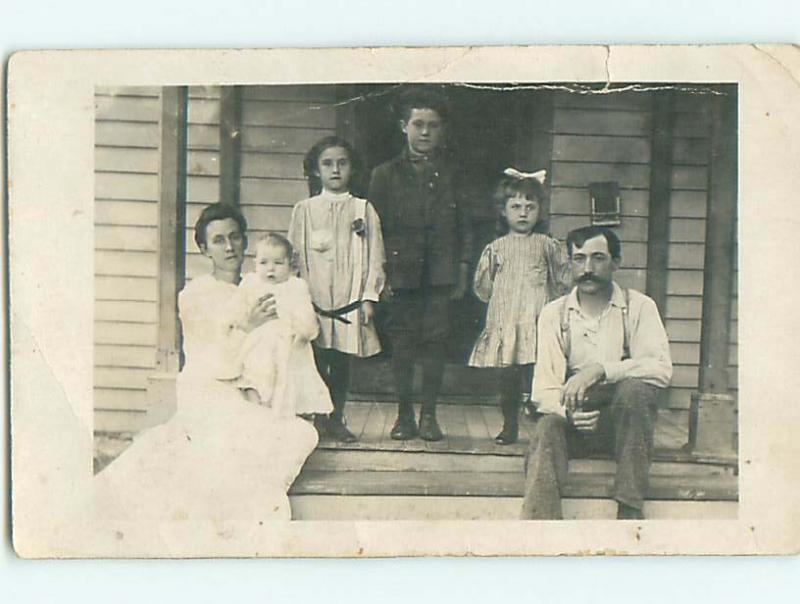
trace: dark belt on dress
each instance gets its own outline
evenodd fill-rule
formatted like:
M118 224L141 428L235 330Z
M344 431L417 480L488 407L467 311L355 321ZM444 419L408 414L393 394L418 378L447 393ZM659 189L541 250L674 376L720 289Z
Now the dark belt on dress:
M321 316L335 320L341 321L342 323L349 324L353 323L342 315L348 314L361 306L362 301L360 300L336 309L330 310L325 310L314 304L313 305L315 312Z

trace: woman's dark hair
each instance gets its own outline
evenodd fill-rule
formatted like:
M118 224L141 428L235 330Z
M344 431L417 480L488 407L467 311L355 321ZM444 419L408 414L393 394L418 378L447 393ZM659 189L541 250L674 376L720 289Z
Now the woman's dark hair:
M306 155L303 162L303 170L308 182L309 193L311 196L318 195L322 190L322 184L318 173L319 167L318 163L320 155L327 149L339 147L344 148L348 153L350 160L352 169L350 181L348 189L353 190L352 185L358 183L361 175L362 167L362 163L360 157L354 148L349 142L342 138L337 136L327 136L313 145Z
M518 194L522 194L525 198L537 200L539 206L539 214L537 222L534 226L533 232L542 233L547 233L549 229L549 217L544 186L535 178L520 179L504 175L498 183L493 197L498 209L498 234L508 233L508 226L501 213L508 199Z
M204 208L195 224L194 235L194 240L200 249L206 245L206 231L207 227L210 223L218 220L231 219L236 221L243 236L247 234L247 221L239 209L231 204L218 202L210 205Z
M619 261L621 258L621 243L619 238L615 232L607 228L592 225L575 229L569 232L567 236L567 250L571 258L574 246L583 247L586 241L601 235L606 238L608 250L612 258Z

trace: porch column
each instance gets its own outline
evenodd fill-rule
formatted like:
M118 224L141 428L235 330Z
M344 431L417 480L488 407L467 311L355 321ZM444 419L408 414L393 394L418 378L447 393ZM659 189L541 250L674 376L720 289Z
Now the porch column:
M672 168L674 107L675 97L673 91L653 92L652 117L650 189L649 195L646 292L656 303L663 318L666 314L670 219L671 185Z
M181 337L177 305L178 292L183 288L185 269L186 206L187 92L187 87L165 87L162 92L162 108L160 124L159 210L158 234L159 240L158 301L158 344L156 364L159 372L176 373L180 369Z
M737 205L737 167L738 163L737 142L737 105L736 86L723 86L718 89L722 94L712 96L712 128L709 191L707 204L703 298L700 355L699 391L693 398L690 431L690 443L696 453L734 454L733 436L736 419L734 398L728 394L728 366L733 268L733 254Z
M241 122L242 118L242 86L222 86L221 90L220 111L220 140L219 163L220 174L219 185L219 198L221 202L238 206L240 202L242 132Z

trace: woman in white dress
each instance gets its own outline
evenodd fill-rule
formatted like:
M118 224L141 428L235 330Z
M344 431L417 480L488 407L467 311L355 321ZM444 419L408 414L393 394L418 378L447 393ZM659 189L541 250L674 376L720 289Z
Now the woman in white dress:
M266 521L291 519L287 491L318 442L315 428L297 416L280 417L268 407L247 402L236 385L238 351L248 332L277 316L274 299L268 293L255 303L244 326L232 326L227 310L236 296L247 241L245 219L233 205L213 204L203 211L195 227L195 239L202 253L213 261L212 273L192 280L179 295L179 311L182 324L186 362L177 379L177 411L170 420L139 435L125 452L95 478L95 505L104 517L130 521L156 531L173 531L183 526L183 534L204 526L218 533L239 530L239 539L249 526L255 529Z

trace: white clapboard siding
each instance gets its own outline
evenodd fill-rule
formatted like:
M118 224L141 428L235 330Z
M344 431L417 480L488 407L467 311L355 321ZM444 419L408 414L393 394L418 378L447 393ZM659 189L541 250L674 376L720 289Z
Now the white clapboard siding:
M293 204L309 195L302 165L305 154L316 141L336 132L335 89L331 86L263 86L244 88L242 98L242 143L240 205L248 221L250 245L246 255L252 256L255 242L268 231L287 232ZM189 92L188 172L187 195L186 275L189 280L209 270L208 261L200 254L194 241L193 225L205 205L219 200L219 130L220 96L218 88L192 88Z
M161 101L159 88L99 88L95 95L95 275L94 370L95 430L134 432L140 429L145 413L147 376L154 371L157 335L158 255L157 221L158 217L159 124Z
M621 191L622 222L615 230L623 243L623 268L617 275L619 282L626 286L641 290L645 289L647 260L647 226L652 132L651 97L650 93L623 93L604 95L587 95L557 91L554 96L553 139L551 174L551 234L562 240L570 230L590 223L589 183L599 181L618 181Z
M189 87L187 146L187 206L186 269L185 273L187 280L209 271L210 267L202 269L205 264L193 238L193 226L202 208L209 204L220 201L219 182L219 152L220 92L219 87L193 87ZM194 271L199 265L201 269L198 273Z
M557 92L554 96L554 107L551 200L551 229L554 236L564 238L569 230L589 223L589 182L615 179L620 185L622 204L622 224L615 229L623 243L623 269L616 275L620 284L644 291L646 279L646 254L652 129L651 94L630 92L621 94L591 95ZM669 398L671 408L688 409L691 392L697 389L697 384L702 308L705 226L710 145L710 116L707 98L700 95L679 94L676 98L674 118L670 216L670 242L668 253L667 301L664 318L674 355L675 375ZM732 338L731 367L735 374L735 334Z

